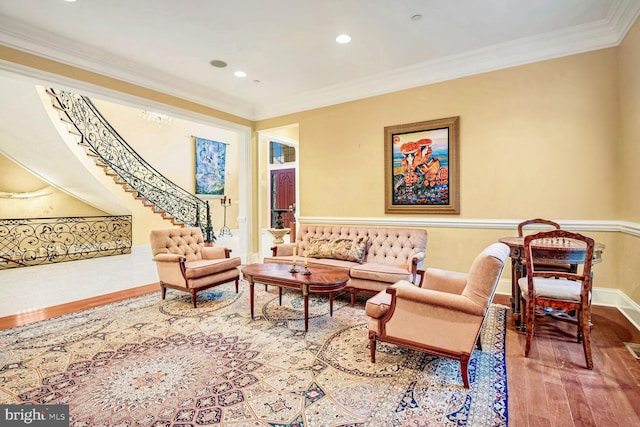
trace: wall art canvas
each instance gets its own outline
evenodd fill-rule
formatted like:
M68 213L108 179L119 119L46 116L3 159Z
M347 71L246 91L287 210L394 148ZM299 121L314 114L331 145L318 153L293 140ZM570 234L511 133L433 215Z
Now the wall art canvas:
M226 155L226 144L219 142L197 137L195 138L196 152L196 194L203 195L224 195L225 185Z
M459 116L442 119L385 127L385 213L459 213L458 152L458 128Z

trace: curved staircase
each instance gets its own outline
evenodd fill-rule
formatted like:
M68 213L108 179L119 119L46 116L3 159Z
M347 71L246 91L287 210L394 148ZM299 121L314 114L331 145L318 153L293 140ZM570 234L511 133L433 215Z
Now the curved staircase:
M85 152L94 159L94 163L103 169L106 175L110 177L126 191L154 212L171 221L174 225L198 227L202 229L206 242L213 242L216 238L212 227L209 204L174 183L162 175L137 154L104 118L88 97L65 91L58 91L48 88L47 93L51 98L53 107L59 112L60 119L69 125L69 132L79 138L78 144L85 148Z

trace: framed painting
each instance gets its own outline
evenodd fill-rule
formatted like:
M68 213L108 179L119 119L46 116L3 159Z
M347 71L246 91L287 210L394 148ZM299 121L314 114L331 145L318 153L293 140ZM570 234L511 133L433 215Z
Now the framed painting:
M195 137L196 189L196 195L220 196L224 195L225 185L226 156L226 144L202 138Z
M402 125L384 127L385 159L385 213L408 213L412 214L429 213L459 213L458 147L459 141L459 116Z

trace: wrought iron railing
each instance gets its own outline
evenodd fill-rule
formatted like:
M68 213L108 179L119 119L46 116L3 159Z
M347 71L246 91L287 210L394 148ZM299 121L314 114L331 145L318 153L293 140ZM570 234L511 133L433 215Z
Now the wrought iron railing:
M0 219L0 269L43 264L131 253L132 239L132 222L130 214L123 216L102 216L24 219Z
M141 197L155 206L156 210L174 218L177 222L202 229L207 242L215 241L215 237L210 216L209 204L172 182L156 170L137 154L104 118L88 97L65 91L56 91L50 88L49 92L56 98L59 107L82 137L82 144L105 165L116 174Z

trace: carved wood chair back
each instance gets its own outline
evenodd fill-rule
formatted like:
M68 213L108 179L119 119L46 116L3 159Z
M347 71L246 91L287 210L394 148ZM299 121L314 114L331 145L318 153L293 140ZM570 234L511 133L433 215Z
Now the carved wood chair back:
M564 316L564 320L576 321L578 332L578 342L582 341L587 368L592 370L593 366L590 345L590 306L592 286L592 264L595 243L593 239L581 234L559 229L525 236L524 243L527 275L519 280L520 293L524 309L526 328L525 356L528 356L535 329L536 307L546 307L552 310L559 310L565 313L576 313L575 318ZM576 266L574 271L561 272L554 270L545 269L546 263L570 264Z

